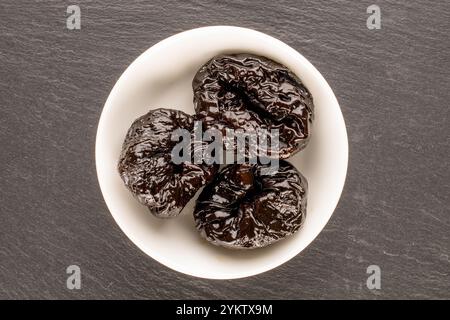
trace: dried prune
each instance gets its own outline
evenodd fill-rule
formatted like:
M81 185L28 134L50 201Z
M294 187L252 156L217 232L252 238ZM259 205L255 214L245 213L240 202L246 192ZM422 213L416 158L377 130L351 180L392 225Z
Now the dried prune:
M244 164L238 165L229 165L216 175L213 181L204 188L198 199L194 213L195 223L202 236L212 243L221 246L232 248L254 248L266 246L296 232L301 226L306 215L307 181L292 165L281 159L277 173L269 175L263 175L265 166Z
M269 130L269 139L271 139L270 130L278 129L279 147L269 150L269 156L283 159L289 157L306 146L309 140L314 106L311 94L298 77L286 67L265 57L247 54L217 55L199 69L193 80L194 100L195 110L205 129L216 128L224 133L225 129L240 129L246 132L254 132L260 129ZM235 146L231 145L232 150Z
M178 141L171 141L172 133L177 129L193 130L194 122L193 117L181 111L160 108L151 111L134 121L127 133L122 149L118 166L119 173L126 186L138 200L142 204L148 207L155 216L164 218L177 216L188 202L200 188L213 178L214 173L218 170L218 166L210 166L203 164L196 164L188 160L176 165L172 160L171 152Z

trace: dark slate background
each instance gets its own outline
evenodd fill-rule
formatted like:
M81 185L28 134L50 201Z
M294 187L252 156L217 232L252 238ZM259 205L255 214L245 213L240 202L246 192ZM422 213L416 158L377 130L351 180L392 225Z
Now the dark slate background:
M351 298L450 298L450 200L449 147L450 5L448 1L297 1L166 1L31 1L1 0L0 5L0 179L1 183L0 258L0 298L159 298ZM168 36L191 28L209 25L234 25L252 28L276 37L298 50L318 68L334 90L343 111L349 135L350 155L348 176L341 200L331 220L317 239L299 255L279 268L251 278L228 281L215 281L193 278L170 270L146 256L131 243L116 225L104 202L97 182L94 159L96 128L103 105L116 80L131 62L146 49ZM372 291L366 288L366 268L372 264L380 265L382 273L382 290ZM82 272L82 289L71 291L66 288L66 266L78 264ZM66 9L68 4L79 4L81 9L81 30L71 31L66 28ZM382 30L368 30L366 7L374 3L382 8Z

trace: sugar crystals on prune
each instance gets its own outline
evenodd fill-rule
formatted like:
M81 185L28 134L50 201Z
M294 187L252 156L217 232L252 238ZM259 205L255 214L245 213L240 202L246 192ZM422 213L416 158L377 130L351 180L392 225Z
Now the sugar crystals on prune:
M125 184L132 194L156 216L165 218L177 216L188 202L202 186L212 179L219 166L213 165L197 164L187 161L175 165L171 158L171 153L177 141L172 141L171 134L177 129L193 130L194 122L192 116L188 115L181 111L160 108L151 111L134 121L127 134L123 145L118 167L120 175Z
M229 165L216 175L213 181L204 188L198 199L194 214L196 226L202 236L212 243L221 246L232 248L254 248L266 246L294 233L301 227L306 215L307 181L292 165L281 159L277 173L269 175L264 175L263 170L266 166L244 164L240 165Z

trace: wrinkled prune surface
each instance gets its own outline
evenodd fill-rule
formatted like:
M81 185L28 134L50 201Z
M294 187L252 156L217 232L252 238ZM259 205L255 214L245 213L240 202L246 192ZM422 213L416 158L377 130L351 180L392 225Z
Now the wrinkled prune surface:
M306 215L307 180L292 165L281 159L278 171L271 175L262 175L264 166L256 165L231 165L223 169L210 184L205 187L198 199L194 214L196 225L202 236L212 243L218 245L233 248L251 248L264 247L296 232L301 226Z
M192 131L194 124L193 117L181 111L160 108L151 111L134 121L127 133L123 146L118 166L119 173L126 186L139 201L147 207L156 216L165 218L177 216L188 202L202 186L212 179L218 167L186 162L179 164L174 164L171 155L172 149L178 141L171 141L172 132L177 129L186 129Z
M224 134L225 128L240 129L250 132L260 129L278 129L280 144L278 150L269 150L271 158L287 158L305 147L309 139L311 122L313 118L313 100L310 93L297 76L284 66L264 57L247 54L218 55L200 68L193 80L194 104L197 115L202 120L205 129L215 128L221 130Z

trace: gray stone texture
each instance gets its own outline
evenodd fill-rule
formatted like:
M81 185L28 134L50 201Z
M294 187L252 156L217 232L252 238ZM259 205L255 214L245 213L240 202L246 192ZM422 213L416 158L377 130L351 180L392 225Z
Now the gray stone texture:
M29 1L1 0L0 5L0 173L1 188L0 257L0 298L12 299L191 298L357 299L450 298L450 200L449 147L450 5L448 1L300 1L296 0L264 1L166 1ZM333 89L340 103L348 129L350 150L348 176L341 200L331 220L316 240L298 256L274 270L249 278L227 281L197 279L172 271L148 257L132 244L115 223L104 202L97 181L94 157L96 128L105 100L119 76L138 55L162 39L188 29L210 25L232 25L252 28L276 37L298 50L318 68ZM66 266L78 264L82 271L82 290L66 290ZM371 291L366 288L366 268L372 264L380 265L382 273L382 289ZM66 27L66 9L68 4L79 4L81 9L81 30L70 31ZM382 30L368 30L366 8L373 2L381 6Z

